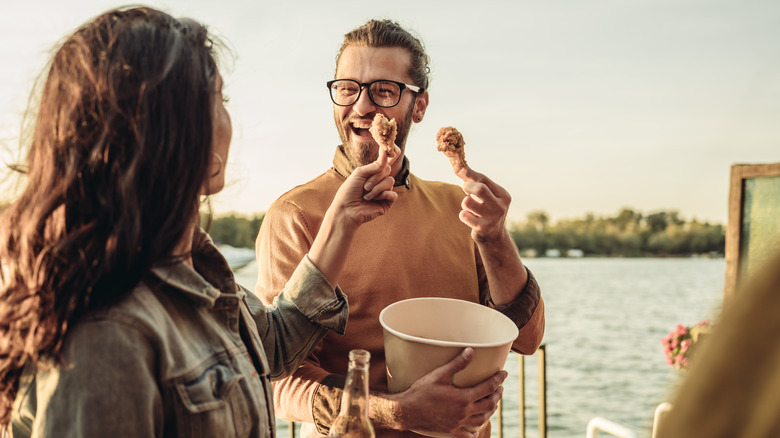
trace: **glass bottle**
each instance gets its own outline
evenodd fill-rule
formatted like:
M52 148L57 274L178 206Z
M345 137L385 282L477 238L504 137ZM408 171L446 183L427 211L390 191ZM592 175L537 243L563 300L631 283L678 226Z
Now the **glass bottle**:
M349 365L339 414L330 429L328 438L375 438L374 430L368 416L368 404L369 384L368 380L370 352L360 349L354 349L349 352Z

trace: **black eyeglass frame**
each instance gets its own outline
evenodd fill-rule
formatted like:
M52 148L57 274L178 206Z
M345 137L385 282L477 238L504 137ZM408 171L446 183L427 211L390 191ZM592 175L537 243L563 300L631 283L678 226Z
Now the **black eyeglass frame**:
M423 91L423 88L418 86L396 81L384 79L379 79L366 83L362 83L352 79L334 79L326 83L331 99L335 105L344 107L354 105L360 99L364 86L368 91L369 99L376 105L383 108L389 108L397 106L400 102L404 89L408 89L414 93L417 94ZM373 97L370 86L378 82L390 82L399 86L399 99L395 104L387 106L386 105L382 105L376 102ZM332 94L332 85L339 81L349 81L359 85L359 91L354 101L350 104L341 104L337 103Z

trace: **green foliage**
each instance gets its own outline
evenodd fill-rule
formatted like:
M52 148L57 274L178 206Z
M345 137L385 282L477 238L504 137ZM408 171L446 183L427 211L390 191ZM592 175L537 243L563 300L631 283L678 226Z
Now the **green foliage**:
M597 217L590 212L582 218L561 220L552 225L548 214L543 211L534 211L528 214L526 221L509 226L509 231L518 248L523 252L532 251L541 256L551 249L556 249L564 254L571 249L581 250L586 256L613 256L636 257L659 256L685 256L697 254L724 254L725 232L724 226L696 220L686 221L676 211L656 212L646 215L629 208L623 208L613 217ZM212 218L210 225L204 217L202 223L216 243L223 243L240 248L253 248L265 213L246 216L232 213ZM0 213L9 206L0 204Z
M629 208L623 208L615 217L597 217L590 212L580 219L561 220L553 225L544 211L535 211L528 214L525 222L512 225L509 231L519 249L524 252L531 251L543 256L548 249L556 249L563 253L571 249L579 249L587 256L623 256L630 257L653 256L685 256L695 254L723 254L725 243L725 231L722 225L694 220L686 222L676 211L664 212L656 212L646 215Z
M240 248L254 248L255 241L263 219L265 214L257 214L251 217L242 216L231 213L226 215L213 218L208 231L213 240L218 243L223 243Z

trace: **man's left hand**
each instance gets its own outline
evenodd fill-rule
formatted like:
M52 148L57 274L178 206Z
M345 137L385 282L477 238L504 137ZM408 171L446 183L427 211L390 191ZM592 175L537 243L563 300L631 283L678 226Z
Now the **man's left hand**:
M464 181L462 188L466 196L461 204L462 210L459 215L461 221L472 228L472 238L478 242L485 242L500 238L506 233L505 224L509 206L511 202L511 195L502 187L483 174L475 171L468 166L463 166L456 170L456 175Z

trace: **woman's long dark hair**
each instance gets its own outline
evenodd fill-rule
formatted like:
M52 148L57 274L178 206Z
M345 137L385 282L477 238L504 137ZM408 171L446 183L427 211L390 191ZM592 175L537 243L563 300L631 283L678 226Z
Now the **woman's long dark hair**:
M0 222L0 424L7 425L23 367L40 359L58 358L65 333L89 310L115 303L129 292L155 264L174 258L173 249L190 227L198 209L200 188L207 177L212 145L212 104L215 94L216 65L211 39L204 27L188 19L178 20L151 8L110 10L84 25L65 40L53 56L43 87L25 169L27 181L20 197L6 210Z

